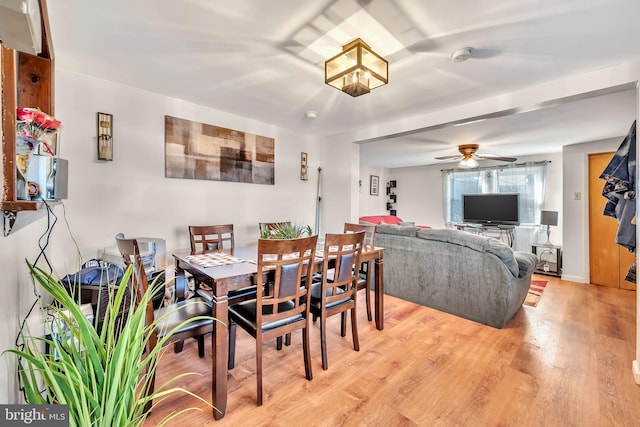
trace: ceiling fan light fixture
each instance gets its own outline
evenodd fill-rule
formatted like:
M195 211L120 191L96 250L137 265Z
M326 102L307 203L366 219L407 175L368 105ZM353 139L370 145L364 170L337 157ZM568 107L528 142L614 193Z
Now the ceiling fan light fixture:
M436 160L459 160L462 154L462 158L458 164L458 168L471 169L479 167L478 159L484 159L511 162L517 161L517 157L509 157L486 154L481 155L476 153L479 147L479 144L463 144L458 146L459 155L452 155L435 157Z
M458 164L458 167L465 169L473 169L478 167L479 165L478 161L471 157L467 158L463 158Z
M343 51L325 62L325 83L338 89L354 97L369 93L371 90L384 85L388 83L388 62L383 58L372 50L366 43L359 38L343 46Z

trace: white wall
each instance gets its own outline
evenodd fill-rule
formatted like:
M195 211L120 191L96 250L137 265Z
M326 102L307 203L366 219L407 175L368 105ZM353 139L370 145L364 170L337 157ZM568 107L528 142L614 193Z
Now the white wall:
M113 245L113 235L121 231L127 235L164 237L169 249L188 247L187 225L233 223L239 245L257 238L259 221L286 220L314 224L317 167L320 163L320 154L312 139L274 126L216 110L90 77L58 70L56 86L56 116L63 122L61 156L69 159L70 171L69 199L66 203L69 219L76 233L79 246L89 255L105 245ZM164 115L169 115L275 138L276 162L274 186L201 180L164 178ZM99 111L114 114L114 159L111 163L96 160L95 114ZM308 153L310 181L300 181L300 154L303 150Z
M386 208L386 185L388 180L387 175L387 169L381 167L369 166L364 164L360 164L359 171L359 176L358 180L360 184L358 191L358 199L359 215L351 219L357 222L358 216L381 215L388 215L389 213ZM379 176L379 189L378 196L370 195L370 184L371 176ZM356 147L360 147L356 144L352 144Z
M398 216L404 220L414 222L418 225L426 225L435 228L445 228L444 220L443 189L441 171L442 165L424 166L388 169L389 180L396 180L396 186L395 193L397 197L396 207Z
M321 204L322 208L320 233L324 234L328 232L342 232L344 222L351 221L356 213L352 206L354 202L354 195L357 190L357 161L358 155L352 144L340 142L327 137L318 144L322 147L320 156L322 164L321 193Z
M18 234L0 238L0 271L2 271L0 282L0 292L3 296L0 300L0 319L2 319L2 332L0 336L0 403L17 403L17 380L15 364L16 357L4 351L15 347L19 321L29 309L36 299L34 295L33 287L24 262L25 257L34 262L39 252L37 242L41 235L47 228L45 220L40 220ZM40 311L36 308L36 315ZM59 209L55 213L60 214Z

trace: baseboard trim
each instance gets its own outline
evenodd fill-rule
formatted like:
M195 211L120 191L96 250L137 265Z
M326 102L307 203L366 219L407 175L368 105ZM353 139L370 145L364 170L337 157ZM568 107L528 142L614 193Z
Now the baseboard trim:
M639 360L634 360L632 363L632 369L634 377L635 382L640 385L640 364Z
M589 283L589 281L588 280L584 278L579 276L575 276L565 275L563 274L561 278L563 280L581 283Z

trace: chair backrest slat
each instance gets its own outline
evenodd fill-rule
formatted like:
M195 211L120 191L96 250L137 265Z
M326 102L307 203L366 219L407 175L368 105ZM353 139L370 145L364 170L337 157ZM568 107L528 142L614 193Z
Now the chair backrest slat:
M376 225L372 224L364 224L344 223L344 233L356 232L361 231L365 231L364 245L367 247L374 247L375 231Z
M224 225L196 226L188 226L190 237L191 249L191 253L194 254L218 251L224 249L229 249L233 250L235 246L233 224L228 224Z

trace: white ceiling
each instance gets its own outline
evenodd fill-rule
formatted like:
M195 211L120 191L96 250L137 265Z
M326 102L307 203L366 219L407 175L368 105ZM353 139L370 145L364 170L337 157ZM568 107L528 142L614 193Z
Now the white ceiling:
M206 0L112 0L105 2L82 0L49 1L48 9L57 66L204 105L319 136L376 127L380 123L445 109L569 76L640 59L640 0L269 0L235 0L229 3ZM362 144L361 157L364 163L388 167L435 163L433 157L455 153L457 144L479 142L483 152L511 156L560 151L563 145L624 135L636 114L635 88L625 90L566 103L526 113L508 115L458 127L448 126ZM355 99L323 83L324 52L338 53L343 45L359 36L375 50L389 50L389 84ZM448 58L452 51L465 46L473 47L472 56L467 62L455 63ZM304 116L307 110L318 111L318 118L312 121ZM390 33L381 39L382 27Z

